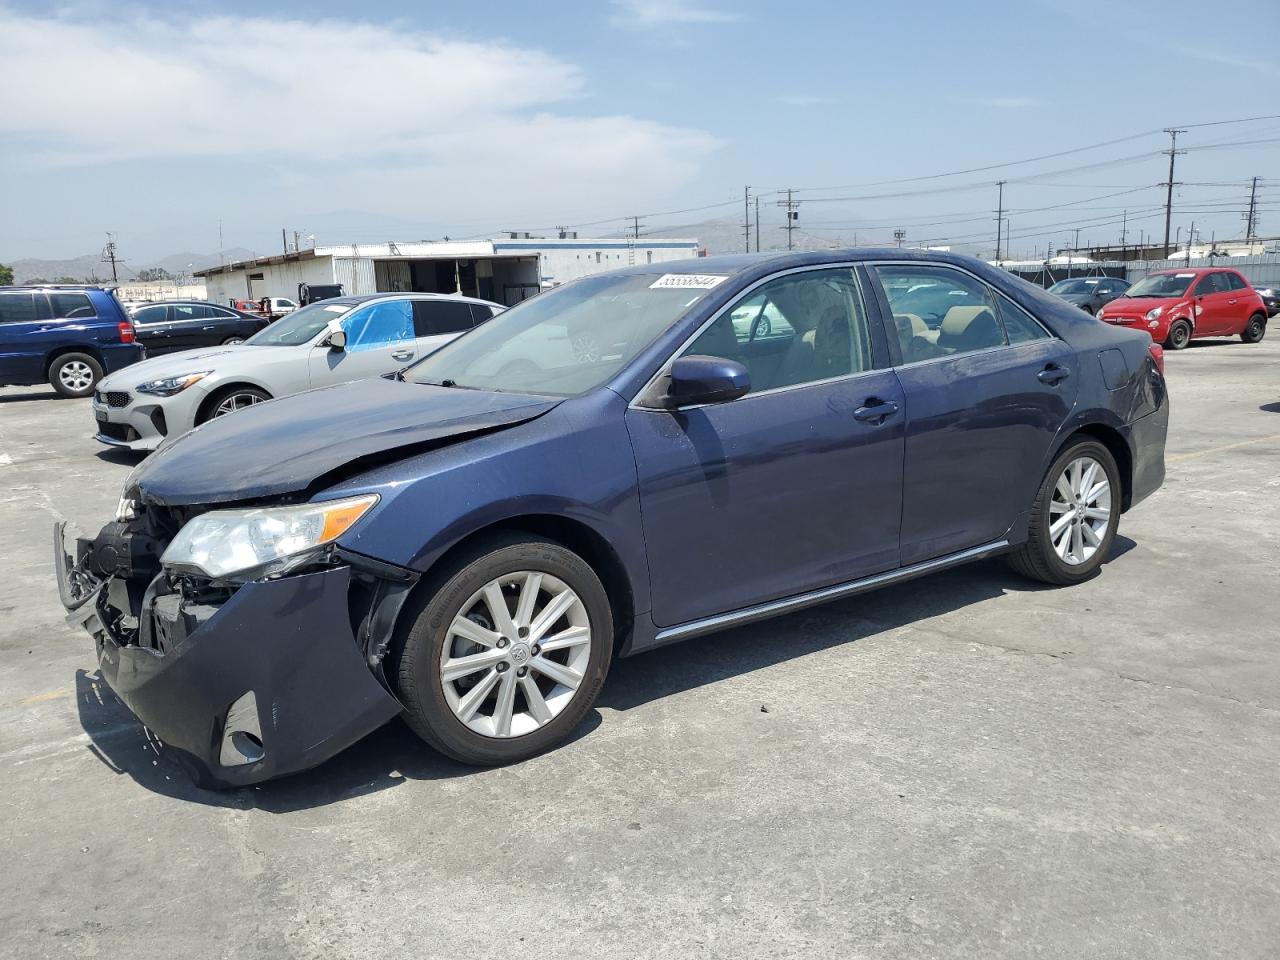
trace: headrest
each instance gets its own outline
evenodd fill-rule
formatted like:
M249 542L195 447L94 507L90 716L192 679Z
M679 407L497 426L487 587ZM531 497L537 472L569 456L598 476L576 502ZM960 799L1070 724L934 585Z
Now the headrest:
M962 350L979 348L1003 341L998 324L990 309L985 306L953 306L947 312L939 329L938 345L949 349Z
M926 335L928 330L926 322L918 315L907 313L895 313L894 318L900 333L908 340L917 335Z

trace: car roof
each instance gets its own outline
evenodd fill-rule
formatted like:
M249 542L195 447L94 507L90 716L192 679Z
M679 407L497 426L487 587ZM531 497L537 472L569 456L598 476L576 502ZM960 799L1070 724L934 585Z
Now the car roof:
M972 257L945 251L876 247L862 247L814 251L807 251L729 254L650 263L610 271L615 274L651 275L656 274L721 274L734 275L766 267L798 267L837 263L886 260L901 261L919 261L923 263L944 263L969 267L982 262Z
M403 298L408 299L458 301L477 303L493 306L504 306L498 303L464 295L414 291L387 291L370 294L358 295L347 295L319 300L312 302L330 304L341 303L355 305L381 299Z

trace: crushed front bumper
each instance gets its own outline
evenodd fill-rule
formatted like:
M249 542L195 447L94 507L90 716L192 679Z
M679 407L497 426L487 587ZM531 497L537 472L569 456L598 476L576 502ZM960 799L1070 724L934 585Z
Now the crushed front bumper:
M138 643L118 636L118 598L124 581L94 582L65 548L61 524L54 534L60 593L70 622L81 624L94 638L101 675L125 704L178 758L202 787L235 787L314 767L401 713L402 706L380 681L355 638L360 626L352 612L353 571L350 565L242 585L220 605L203 605L147 590L138 613Z

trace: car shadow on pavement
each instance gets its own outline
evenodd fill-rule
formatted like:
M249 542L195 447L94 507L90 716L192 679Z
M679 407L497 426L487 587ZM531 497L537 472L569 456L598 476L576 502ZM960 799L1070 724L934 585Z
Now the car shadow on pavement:
M1260 410L1267 412L1280 413L1280 401L1278 401L1260 405Z
M598 704L606 709L626 710L727 678L742 675L826 649L849 644L921 620L944 614L1009 593L1056 589L1022 579L995 558L870 593L677 644L641 656L615 661ZM394 720L315 769L254 786L213 792L197 787L173 755L139 722L96 672L76 671L76 697L81 725L90 739L90 750L113 774L132 777L141 787L162 795L211 806L282 813L319 807L388 789L412 780L444 780L480 772L440 755L421 741L400 719ZM603 720L594 708L570 736L569 742L588 736ZM1133 540L1116 537L1108 564L1137 546Z
M135 451L126 448L107 446L103 446L94 453L98 459L106 462L128 466L136 466L146 457L148 453Z

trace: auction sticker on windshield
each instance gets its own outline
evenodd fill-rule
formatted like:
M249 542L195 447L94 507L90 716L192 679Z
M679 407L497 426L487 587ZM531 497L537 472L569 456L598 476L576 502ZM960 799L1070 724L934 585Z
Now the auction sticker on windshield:
M650 285L650 289L663 288L711 289L728 278L723 275L667 274L666 274Z

